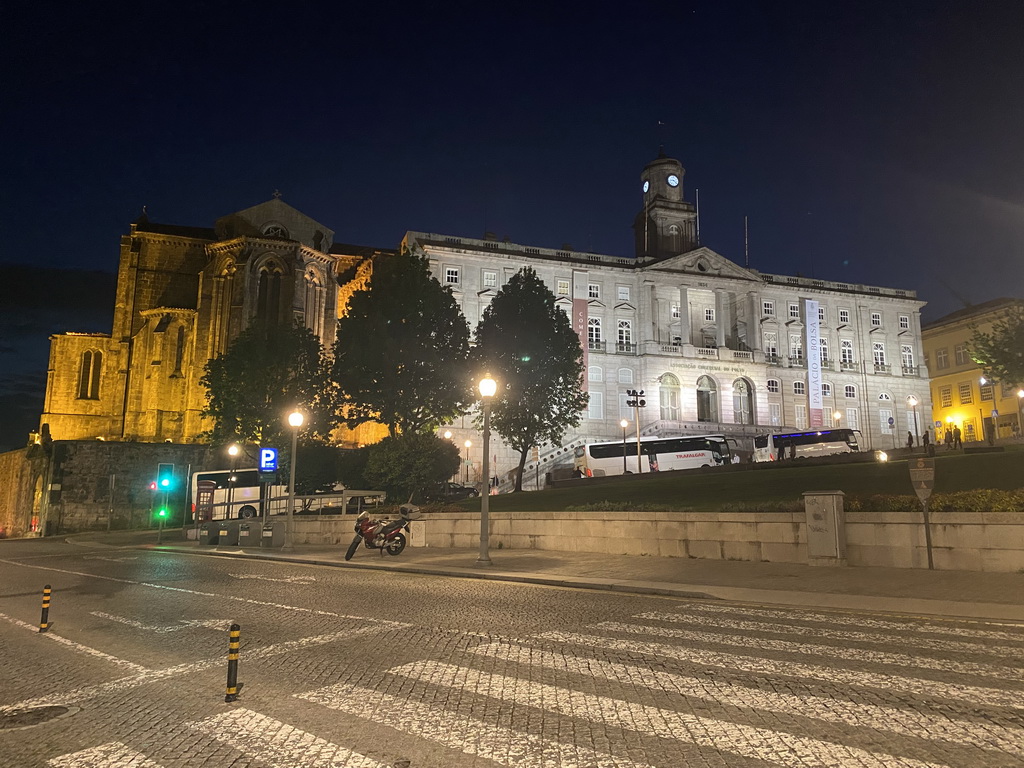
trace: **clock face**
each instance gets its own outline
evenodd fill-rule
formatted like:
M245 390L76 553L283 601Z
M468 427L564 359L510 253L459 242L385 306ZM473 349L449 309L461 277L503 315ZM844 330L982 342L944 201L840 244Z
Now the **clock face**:
M676 187L679 183L679 177L673 174L668 176L667 180L668 184L672 187Z
M650 186L649 181L644 180L643 185L643 192L646 193L648 192Z

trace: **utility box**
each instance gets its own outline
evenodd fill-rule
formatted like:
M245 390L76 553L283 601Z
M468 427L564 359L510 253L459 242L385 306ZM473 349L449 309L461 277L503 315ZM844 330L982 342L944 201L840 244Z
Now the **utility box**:
M425 530L425 521L420 520L410 521L409 539L408 544L413 547L426 547Z
M217 527L218 533L218 545L234 546L238 544L239 526L239 522L232 520L224 520L219 522Z
M238 532L237 545L241 547L257 547L261 546L261 540L262 526L258 523L253 523L243 522L238 525Z
M808 564L816 566L847 566L845 532L844 493L838 490L803 492L805 508L808 555Z
M209 522L205 522L199 528L199 543L210 545L218 543L218 528L216 524Z
M262 526L261 547L283 547L285 542L285 523L280 521L266 523Z

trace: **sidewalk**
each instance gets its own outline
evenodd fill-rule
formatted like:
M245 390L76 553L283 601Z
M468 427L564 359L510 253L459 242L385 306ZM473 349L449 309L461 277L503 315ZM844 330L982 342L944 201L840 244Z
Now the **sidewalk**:
M530 583L633 593L772 604L792 607L874 611L1024 622L1024 574L884 568L817 567L795 564L686 559L530 550L491 549L491 566L477 566L477 549L406 548L397 558L361 548L350 562L344 562L344 546L298 546L290 554L279 550L208 546L175 538L179 532L167 531L162 545L156 545L156 532L99 535L69 539L80 544L139 547L199 555L300 562L320 565Z

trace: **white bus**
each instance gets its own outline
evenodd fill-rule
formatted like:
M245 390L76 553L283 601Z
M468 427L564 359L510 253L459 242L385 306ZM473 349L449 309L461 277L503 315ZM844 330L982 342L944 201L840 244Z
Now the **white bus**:
M838 429L807 430L803 431L755 436L753 461L760 462L787 460L793 458L804 458L859 451L861 434L859 430L842 428Z
M265 490L259 481L259 471L255 468L202 471L193 474L191 480L191 499L194 518L199 520L251 518L263 515L265 505L267 515L277 511L269 509L270 500L287 494L287 485L271 484ZM205 492L201 495L200 482L213 483L204 487Z
M732 462L732 450L724 435L720 434L666 437L644 437L640 439L640 452L642 460L642 473L719 466ZM576 447L574 465L579 474L586 477L595 477L636 473L638 462L637 440L615 441L595 443Z

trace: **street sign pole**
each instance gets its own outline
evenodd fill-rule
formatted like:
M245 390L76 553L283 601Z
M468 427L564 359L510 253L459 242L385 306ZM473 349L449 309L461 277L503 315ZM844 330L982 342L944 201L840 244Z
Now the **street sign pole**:
M932 543L928 503L934 486L935 464L935 458L913 458L908 462L911 481L917 495L922 504L924 529L928 566L929 570L934 570Z
M934 570L932 543L930 527L929 510L929 502L926 498L922 503L923 511L924 528L926 543L928 569Z

